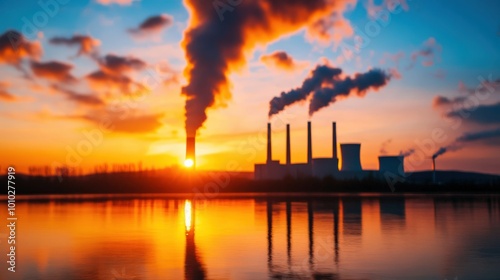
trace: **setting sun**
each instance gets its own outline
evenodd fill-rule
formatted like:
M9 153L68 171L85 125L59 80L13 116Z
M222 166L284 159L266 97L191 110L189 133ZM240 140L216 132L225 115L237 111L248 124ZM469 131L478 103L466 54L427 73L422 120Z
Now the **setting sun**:
M194 161L191 159L189 158L184 161L184 165L186 168L190 168L194 166Z

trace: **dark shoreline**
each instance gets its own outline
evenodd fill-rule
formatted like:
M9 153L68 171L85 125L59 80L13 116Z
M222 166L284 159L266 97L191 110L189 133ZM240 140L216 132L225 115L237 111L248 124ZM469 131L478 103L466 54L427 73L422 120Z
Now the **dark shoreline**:
M333 198L358 198L362 199L381 198L406 198L411 199L434 198L483 198L500 197L500 193L334 193L331 192L327 193L219 193L214 195L203 197L197 197L191 193L158 193L136 194L44 194L22 195L16 196L16 202L41 202L54 201L63 202L96 201L123 200L131 200L140 199L144 200L155 199L204 199L208 200L217 199L261 199L284 200L302 201L315 200L329 200ZM6 201L6 198L0 196L0 201Z
M376 177L370 177L362 179L338 180L332 177L327 177L323 179L313 178L287 178L280 180L255 181L246 177L224 172L193 172L159 173L132 173L114 173L67 177L47 176L30 176L22 174L17 174L15 180L16 195L101 194L189 194L202 198L209 198L222 194L240 194L244 193L263 194L277 193L284 194L294 194L301 193L311 195L334 194L358 194L362 193L395 194L493 194L500 193L500 176L490 175L481 175L482 180L451 179L445 183L434 184L424 176L412 178L410 177L390 182ZM6 175L0 177L6 181Z

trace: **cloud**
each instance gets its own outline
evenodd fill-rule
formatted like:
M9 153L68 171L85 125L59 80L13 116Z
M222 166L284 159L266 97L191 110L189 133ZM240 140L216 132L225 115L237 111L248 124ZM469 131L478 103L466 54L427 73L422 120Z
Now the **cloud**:
M310 42L316 40L326 45L333 41L334 46L338 46L344 38L352 37L354 35L354 31L349 21L343 17L342 13L334 12L329 16L321 18L315 22L308 26L306 36ZM354 4L355 4L355 1L350 1ZM350 4L347 2L346 6Z
M410 67L414 66L421 57L422 59L422 66L433 66L436 61L440 59L440 55L442 51L442 48L433 37L431 37L423 43L422 48L412 53L411 56L412 63Z
M459 92L468 94L483 93L489 92L491 93L496 92L500 90L500 79L493 80L490 76L490 78L482 80L475 88L469 88L466 84L461 81L459 83L458 88Z
M500 103L495 104L487 105L480 105L474 108L465 110L455 110L447 113L446 116L453 118L461 118L465 121L472 123L488 125L486 124L500 124Z
M40 62L32 61L30 65L31 69L35 76L39 77L58 82L72 82L76 80L70 73L73 67L72 65L56 61Z
M79 50L76 56L84 55L97 56L97 48L100 44L100 41L96 39L89 36L83 35L75 35L67 38L63 37L57 37L51 38L49 42L52 44L57 45L75 46L79 46Z
M279 69L288 71L292 71L300 68L304 65L295 61L294 61L293 57L292 57L284 51L277 51L270 54L261 56L260 60L265 64L270 67L278 68Z
M311 93L313 91L320 88L326 81L331 81L342 73L342 70L338 68L334 68L327 65L318 65L315 69L310 72L309 76L305 79L300 87L291 90L287 92L283 92L278 96L273 98L270 102L269 117L279 113L287 107L295 103L305 100Z
M453 109L445 114L446 117L459 119L462 122L466 122L468 126L477 127L496 125L500 124L500 103L488 104L480 104L480 100L487 96L485 93L492 94L500 89L500 79L494 80L490 78L487 80L481 79L480 83L475 89L469 88L461 81L458 88L459 92L467 95L450 98L440 96L436 96L433 101L434 107L447 106L453 106ZM461 136L457 137L453 143L445 147L441 147L434 155L434 158L443 154L451 150L457 150L463 147L466 143L478 141L482 141L488 144L499 145L500 133L500 128L493 129L489 128L486 130L481 130L473 132L464 132Z
M97 125L103 125L107 127L109 126L109 130L116 132L139 134L144 133L154 132L158 129L163 126L161 119L163 118L163 114L127 114L119 113L105 112L100 114L90 114L79 117L83 119L91 122Z
M484 140L489 139L494 139L499 138L500 140L500 128L498 128L491 130L487 130L476 132L468 132L457 138L458 143L459 142L471 142ZM500 144L500 142L497 143Z
M0 89L0 100L9 102L16 101L16 97L8 92L8 91L4 89Z
M162 15L152 16L148 18L140 24L137 28L129 29L129 32L134 35L141 36L145 36L158 33L162 31L173 24L173 17L169 15L163 14Z
M104 103L99 97L95 96L96 95L92 93L90 94L84 94L76 92L75 91L63 88L60 86L56 85L52 85L52 88L66 96L67 99L81 105L94 106L100 106L104 105Z
M119 91L124 94L131 94L144 91L146 87L139 83L134 81L130 78L124 75L120 74L113 74L100 70L98 70L89 74L85 77L88 82L93 89L97 91Z
M446 97L442 96L435 96L433 99L433 107L437 108L439 107L446 106L450 106L459 104L463 104L467 99L469 97L462 96L451 98Z
M26 39L22 34L14 30L10 30L0 35L0 63L4 63L14 65L18 65L23 58L27 58L36 59L40 58L43 52L40 42L31 42Z
M99 64L102 70L108 73L119 74L126 72L130 72L134 70L140 70L144 69L147 65L145 62L137 58L132 57L118 56L113 54L109 54L98 60Z
M399 69L399 65L401 60L405 57L405 53L401 51L399 52L394 54L388 53L384 53L382 57L382 59L380 59L380 64L385 65L389 63L391 61L396 68L397 69Z
M8 92L8 90L9 84L6 82L1 82L0 80L0 101L10 102L17 101L17 99L15 96Z
M207 117L207 109L217 104L224 104L231 97L229 77L230 73L243 67L246 63L246 57L258 46L264 46L283 36L295 33L314 24L321 19L329 16L336 12L341 14L352 0L341 0L333 2L325 0L291 1L259 0L238 1L237 8L230 5L236 1L227 1L185 0L185 3L190 14L190 20L181 44L185 51L187 63L184 74L188 81L187 85L182 88L182 92L186 97L186 131L188 135L195 135L197 130L202 126Z
M404 10L404 11L408 11L409 7L406 0L384 0L382 1L384 2L379 5L375 4L375 0L370 0L366 1L365 7L370 18L375 19L379 17L381 12L385 9L392 12L400 8Z
M97 3L104 5L110 5L115 4L125 6L130 5L134 2L140 0L96 0Z

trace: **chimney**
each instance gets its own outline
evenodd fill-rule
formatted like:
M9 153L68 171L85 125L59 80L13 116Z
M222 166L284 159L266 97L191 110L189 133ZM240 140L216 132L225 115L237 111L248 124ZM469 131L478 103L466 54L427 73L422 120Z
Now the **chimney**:
M193 137L188 136L186 140L186 159L191 159L193 162L193 167L194 167L196 162L195 159L195 139L194 135Z
M308 137L307 158L307 162L308 164L312 164L312 142L311 121L308 121Z
M332 125L332 156L334 159L338 159L337 152L337 135L336 126L336 122L333 122Z
M270 163L272 160L272 151L271 134L271 123L268 123L267 128L267 161L265 162Z
M291 152L290 135L290 126L288 123L286 126L286 164L289 165L291 164Z
M435 157L433 157L432 160L432 170L433 168L432 177L432 181L435 185L436 181L436 166Z

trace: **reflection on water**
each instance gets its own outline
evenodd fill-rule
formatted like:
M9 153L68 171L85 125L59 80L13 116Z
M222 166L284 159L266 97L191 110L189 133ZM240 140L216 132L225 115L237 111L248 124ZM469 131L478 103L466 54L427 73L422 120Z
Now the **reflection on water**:
M185 203L184 213L185 215L186 237L185 264L184 270L185 272L185 279L189 280L194 279L205 279L205 269L202 264L200 258L197 253L196 249L195 238L195 212L192 204L190 200L186 200Z
M406 197L384 196L329 196L320 198L272 197L200 200L168 199L114 199L83 201L67 201L55 200L47 202L27 201L17 203L19 222L17 237L17 272L9 275L6 270L0 272L0 279L254 279L497 279L500 274L500 209L498 196L412 196ZM8 249L3 239L0 245L3 253Z

